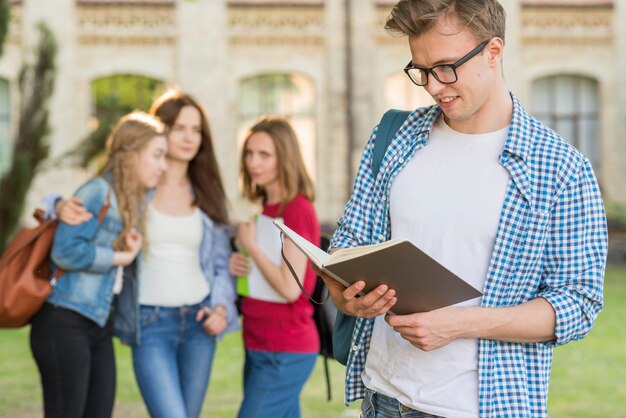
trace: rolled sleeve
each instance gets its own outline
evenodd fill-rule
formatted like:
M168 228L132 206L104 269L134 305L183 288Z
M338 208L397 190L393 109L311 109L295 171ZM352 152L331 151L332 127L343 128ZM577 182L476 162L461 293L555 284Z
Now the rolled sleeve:
M114 252L113 248L99 246L95 248L94 254L95 252L94 258L89 270L96 272L105 272L109 270L113 264Z
M54 193L44 196L41 201L45 214L48 219L56 219L56 205L58 201L63 199L62 195Z
M551 223L544 262L546 268L543 282L544 286L538 296L546 299L556 312L555 345L561 345L584 338L589 332L603 306L603 285L608 243L608 235L604 207L599 188L589 161L584 159L582 166L560 196L552 212Z
M74 226L59 222L51 252L52 260L59 266L65 270L84 270L98 273L105 272L113 266L113 247L97 246L93 241L99 228L98 215L104 203L109 189L104 179L94 179L82 186L76 193L85 204L85 208L94 215L90 220Z

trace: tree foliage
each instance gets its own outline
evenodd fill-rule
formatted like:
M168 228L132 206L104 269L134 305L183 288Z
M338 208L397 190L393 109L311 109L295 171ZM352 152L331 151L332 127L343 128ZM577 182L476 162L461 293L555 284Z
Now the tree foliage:
M16 137L14 141L11 166L0 180L0 188L4 197L0 200L0 251L3 249L19 221L24 205L28 190L36 174L36 170L41 162L47 158L49 149L46 139L50 132L48 104L53 92L56 71L55 60L57 49L56 41L50 29L41 22L38 26L40 36L36 51L34 64L23 64L20 72L18 81L20 97L19 121Z
M3 52L4 42L6 37L8 33L8 28L10 17L10 9L9 0L0 0L0 57Z

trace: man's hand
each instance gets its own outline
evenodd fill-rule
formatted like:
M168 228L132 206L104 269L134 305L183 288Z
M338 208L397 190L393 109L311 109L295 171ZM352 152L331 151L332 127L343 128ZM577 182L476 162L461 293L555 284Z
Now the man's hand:
M72 197L67 200L62 200L57 203L55 207L55 211L58 218L66 224L74 226L78 225L89 220L93 217L92 214L83 207L83 202L77 197Z
M437 349L447 345L456 339L463 338L464 327L462 325L462 320L463 312L472 308L456 307L447 307L428 312L405 315L388 315L384 318L388 324L406 340L416 347L424 351L429 351Z
M359 281L347 288L322 272L313 263L311 265L314 271L323 279L327 286L331 297L337 309L349 315L365 318L371 318L386 314L397 301L395 294L395 290L389 288L385 285L380 286L363 296L358 296L365 286L364 281Z

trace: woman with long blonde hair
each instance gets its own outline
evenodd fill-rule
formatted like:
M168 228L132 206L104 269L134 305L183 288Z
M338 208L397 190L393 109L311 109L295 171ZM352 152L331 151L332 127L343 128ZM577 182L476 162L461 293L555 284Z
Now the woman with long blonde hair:
M106 165L100 174L81 186L76 193L92 218L78 225L69 225L61 221L56 232L51 255L54 263L65 271L59 278L42 310L33 318L30 338L31 348L40 373L44 399L45 418L111 417L115 392L115 362L112 342L113 314L122 285L122 267L133 263L142 246L144 229L143 205L147 190L155 187L166 168L165 156L167 151L164 125L153 117L143 112L134 112L121 119L115 127L109 140L109 155ZM97 219L102 210L105 215L102 220Z
M304 384L310 375L319 351L319 338L313 319L313 306L301 291L284 262L274 264L259 243L265 237L258 237L254 221L239 224L237 240L248 254L234 253L230 260L230 272L238 277L249 274L249 258L253 261L265 280L282 299L282 303L245 297L242 302L244 344L246 352L244 372L244 398L238 414L239 418L283 417L296 418L300 416L299 396ZM240 175L243 195L252 202L261 202L263 214L272 218L281 217L286 225L313 243L320 244L320 228L313 205L314 193L312 182L306 171L295 132L286 120L274 117L264 117L252 127L243 144ZM305 256L287 239L284 244L286 256L309 295L313 292L316 277Z

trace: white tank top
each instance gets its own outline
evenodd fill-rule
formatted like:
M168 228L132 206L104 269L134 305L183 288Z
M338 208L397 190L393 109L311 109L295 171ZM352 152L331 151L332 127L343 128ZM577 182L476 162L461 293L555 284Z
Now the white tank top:
M417 152L393 181L390 193L391 238L406 238L474 287L482 291L491 255L509 176L508 171L498 163L507 136L508 128L480 135L463 134L452 130L440 116L434 127L428 144ZM366 362L363 380L366 387L399 400L403 404L421 411L450 418L478 417L478 342L474 339L461 339L439 349L427 352L421 351L401 337L379 316L375 321L371 345ZM479 306L480 297L458 304L460 306Z
M195 304L201 302L210 292L209 283L201 268L200 255L200 248L203 236L203 224L200 210L196 207L191 215L171 216L159 212L149 203L146 227L148 240L148 247L143 256L139 278L139 303L143 305L165 306L170 307Z

